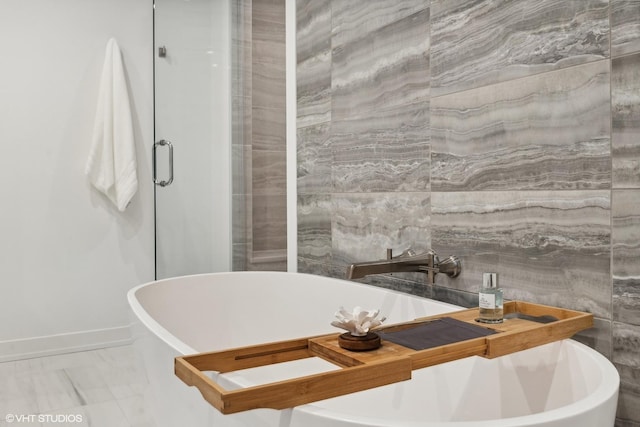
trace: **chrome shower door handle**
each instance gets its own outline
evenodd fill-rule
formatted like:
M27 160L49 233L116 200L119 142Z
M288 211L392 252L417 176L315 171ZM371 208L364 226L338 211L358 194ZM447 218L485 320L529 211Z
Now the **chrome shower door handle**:
M153 150L153 180L154 184L164 187L170 185L173 181L174 177L173 172L173 146L171 142L167 140L161 140L154 143ZM169 150L169 179L165 181L157 179L156 166L156 151L158 146L168 146Z

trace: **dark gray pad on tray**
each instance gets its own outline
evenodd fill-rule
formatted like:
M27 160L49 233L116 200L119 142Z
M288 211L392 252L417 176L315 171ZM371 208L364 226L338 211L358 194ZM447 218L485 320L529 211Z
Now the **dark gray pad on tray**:
M454 343L490 335L497 333L496 331L448 317L444 317L439 319L435 320L402 330L390 332L386 332L380 331L376 333L383 339L416 350L421 350Z

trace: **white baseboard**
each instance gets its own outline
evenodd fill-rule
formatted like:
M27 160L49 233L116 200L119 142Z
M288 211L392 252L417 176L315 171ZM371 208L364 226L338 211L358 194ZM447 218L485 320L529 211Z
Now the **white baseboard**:
M132 342L132 335L130 326L120 327L53 335L47 336L5 341L0 341L0 362L17 360L75 352L129 344Z

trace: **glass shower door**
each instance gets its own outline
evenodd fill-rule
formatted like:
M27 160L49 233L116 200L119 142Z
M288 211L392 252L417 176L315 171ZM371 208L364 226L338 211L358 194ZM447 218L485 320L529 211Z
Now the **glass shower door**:
M155 126L154 168L156 215L156 279L182 275L231 270L231 148L230 79L231 35L230 0L154 0Z

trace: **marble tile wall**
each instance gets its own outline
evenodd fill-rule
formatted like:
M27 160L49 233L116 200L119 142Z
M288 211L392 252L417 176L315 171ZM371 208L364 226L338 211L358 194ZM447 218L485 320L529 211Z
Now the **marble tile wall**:
M545 0L541 1L511 0L488 1L484 0L433 0L431 4L432 14L432 89L435 96L540 73L607 58L609 54L609 0Z
M245 0L234 3L233 110L233 169L234 173L233 206L233 239L234 245L233 270L286 270L286 153L285 130L285 0Z
M232 3L232 47L231 51L232 97L232 242L233 249L232 260L232 270L237 271L246 271L250 245L251 229L251 172L251 137L252 133L251 110L251 78L252 0L243 0Z
M286 252L286 161L285 126L285 0L253 0L252 21L252 189L252 212L253 222L252 251L255 258L260 258L259 253Z
M621 375L621 388L619 408L617 414L620 426L631 426L636 427L640 425L640 218L640 122L640 0L611 0L611 57L612 173L612 267L613 293L613 326L612 330L613 360Z
M638 18L640 14L640 0L610 0L610 4L611 10L610 14L611 24L611 49L613 57L636 53L640 51L640 21Z
M616 425L640 427L640 214L640 54L640 0L478 0L354 1L344 0L297 0L298 84L298 263L300 271L344 278L347 263L384 258L386 249L433 248L441 255L458 254L465 269L456 280L438 276L434 286L426 286L422 275L386 275L366 278L361 281L466 305L474 305L482 271L498 271L507 298L517 298L593 312L597 327L576 337L610 358L618 367L622 382Z

